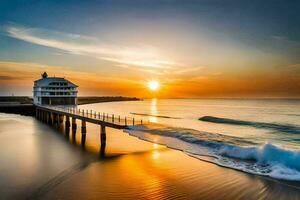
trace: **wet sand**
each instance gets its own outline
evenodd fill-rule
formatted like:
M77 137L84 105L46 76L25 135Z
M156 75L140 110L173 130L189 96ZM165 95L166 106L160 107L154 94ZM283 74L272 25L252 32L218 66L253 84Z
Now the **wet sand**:
M84 151L80 145L80 131L76 135L76 144L74 144L71 136L68 140L63 133L41 123L33 118L15 115L10 115L0 113L0 199L300 199L300 184L274 180L263 177L248 174L234 170L220 167L191 157L181 152L140 140L118 130L107 129L106 158L99 158L99 136L100 128L94 125L87 124L87 143ZM81 126L78 122L78 131Z

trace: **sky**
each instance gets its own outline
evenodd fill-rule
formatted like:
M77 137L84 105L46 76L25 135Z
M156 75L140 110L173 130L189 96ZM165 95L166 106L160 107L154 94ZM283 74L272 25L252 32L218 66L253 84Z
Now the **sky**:
M0 95L19 95L32 96L33 81L40 78L40 74L46 71L50 76L65 77L79 86L79 96L134 96L144 98L156 97L161 98L300 98L300 2L296 0L183 0L93 0L89 1L69 0L0 0ZM154 92L147 89L147 83L152 80L160 81L160 89Z

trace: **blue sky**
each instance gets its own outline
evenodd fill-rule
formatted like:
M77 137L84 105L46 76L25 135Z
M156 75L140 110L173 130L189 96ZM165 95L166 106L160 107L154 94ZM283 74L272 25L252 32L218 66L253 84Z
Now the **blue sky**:
M240 96L292 97L300 95L296 88L300 85L300 1L283 1L271 0L262 1L202 0L195 1L181 0L148 1L144 0L64 1L33 1L29 0L17 1L1 0L0 6L0 76L5 87L0 90L1 95L12 93L30 95L32 81L44 69L62 76L67 76L82 84L81 94L86 95L143 95L143 83L151 79L156 79L166 86L165 97ZM91 77L97 87L90 89L82 77ZM23 79L23 83L13 78L12 74L23 70L24 76L19 75L15 78ZM205 84L210 89L202 88L196 86ZM190 89L183 89L182 84L187 84ZM97 77L104 75L104 79L97 81ZM126 93L130 87L135 93ZM217 86L224 83L222 90ZM245 86L236 88L236 84ZM107 87L108 83L116 86ZM27 64L27 69L21 68Z

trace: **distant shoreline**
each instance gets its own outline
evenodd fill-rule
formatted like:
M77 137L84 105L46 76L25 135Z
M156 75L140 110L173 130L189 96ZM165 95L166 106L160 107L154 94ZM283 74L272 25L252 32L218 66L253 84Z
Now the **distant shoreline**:
M140 101L143 100L135 97L130 97L114 96L109 97L105 96L103 97L78 97L78 105L91 104L96 103L111 102L128 101Z
M35 107L33 103L33 99L29 97L23 96L0 96L0 112L6 113L19 114L27 116L34 116L35 114ZM86 96L88 97L78 97L78 105L92 104L95 103L113 102L128 101L139 101L143 100L135 97L110 96L96 97Z
M132 97L114 96L88 96L84 97L78 97L78 105L90 104L95 103L107 102L124 101L141 101L142 99L136 97ZM31 97L23 96L0 96L0 106L3 105L10 105L29 104L33 104L33 100Z

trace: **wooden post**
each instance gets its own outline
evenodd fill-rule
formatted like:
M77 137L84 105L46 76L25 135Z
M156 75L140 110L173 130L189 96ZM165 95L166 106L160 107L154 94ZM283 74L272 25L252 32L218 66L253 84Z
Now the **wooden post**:
M52 125L53 125L53 113L51 112L49 112L49 124Z
M44 118L43 114L44 114L42 110L41 111L41 119L39 120L43 121L43 116Z
M52 125L56 124L55 123L55 117L54 113L51 112L51 115Z
M135 123L135 119L133 117L133 127Z
M64 119L64 115L59 115L59 124L61 124L62 123Z
M41 118L41 113L39 108L38 110L38 120L42 119Z
M46 122L48 125L50 120L49 119L49 112L46 112Z
M125 115L125 126L127 126L127 120Z
M76 128L77 130L76 118L72 117L72 139L73 143L76 143Z
M86 121L82 120L81 131L82 132L81 143L82 147L85 147L86 135Z
M42 111L42 122L45 122L45 111Z
M76 130L77 129L76 118L72 117L72 130Z
M56 118L55 113L52 113L52 125L54 125L55 127L56 122Z
M65 128L66 137L69 138L70 128L70 117L66 115Z
M70 117L68 116L66 116L65 126L68 127L70 127Z
M106 127L103 125L101 125L100 140L101 147L100 148L100 156L103 157L104 157L105 153L106 141Z
M47 111L44 111L44 122L47 123Z
M114 124L114 114L112 114L112 121Z
M58 128L59 126L59 114L56 114L56 124Z

